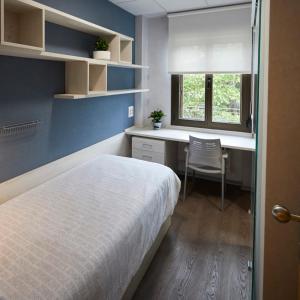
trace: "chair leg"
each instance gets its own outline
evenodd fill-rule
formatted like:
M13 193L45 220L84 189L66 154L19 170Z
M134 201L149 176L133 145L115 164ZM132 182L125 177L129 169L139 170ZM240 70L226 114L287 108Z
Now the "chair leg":
M187 181L187 175L188 169L186 166L185 173L184 186L183 201L186 199L186 195Z
M225 210L224 209L224 200L225 184L225 174L222 174L222 188L221 203L221 211Z
M193 171L193 175L192 186L192 190L194 188L195 180L195 175L196 173L194 169Z
M226 178L226 172L224 175L224 194L227 193L227 189Z

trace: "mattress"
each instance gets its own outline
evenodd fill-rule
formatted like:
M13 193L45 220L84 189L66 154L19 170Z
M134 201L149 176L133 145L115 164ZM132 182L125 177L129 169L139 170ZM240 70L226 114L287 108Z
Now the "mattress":
M0 210L0 299L120 299L154 241L163 223L172 214L177 201L181 182L172 170L164 166L135 159L106 155L102 155L54 178L1 205Z

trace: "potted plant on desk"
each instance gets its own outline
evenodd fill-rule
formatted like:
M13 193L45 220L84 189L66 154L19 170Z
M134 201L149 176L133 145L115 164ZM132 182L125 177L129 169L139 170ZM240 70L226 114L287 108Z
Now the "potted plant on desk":
M149 117L150 118L152 118L153 128L155 130L159 130L161 128L162 124L161 120L165 115L163 111L161 110L156 110L152 112L151 113Z
M103 39L99 37L96 42L95 49L93 53L93 57L94 59L103 60L110 60L111 58L111 52L107 50L109 49L109 44Z

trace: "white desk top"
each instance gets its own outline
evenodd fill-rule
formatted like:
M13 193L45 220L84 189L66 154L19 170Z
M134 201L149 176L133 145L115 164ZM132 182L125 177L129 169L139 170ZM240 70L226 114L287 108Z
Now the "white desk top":
M256 147L256 143L255 139L251 137L235 135L219 133L214 133L195 131L182 130L170 128L164 128L159 130L155 130L147 128L141 128L133 127L124 131L127 135L144 137L165 140L189 143L189 135L205 139L220 139L222 147L230 149L235 149L247 151L255 151Z

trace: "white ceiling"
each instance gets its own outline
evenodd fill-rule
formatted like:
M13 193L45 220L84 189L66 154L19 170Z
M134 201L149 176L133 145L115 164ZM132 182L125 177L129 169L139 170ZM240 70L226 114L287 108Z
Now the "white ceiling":
M149 16L153 15L164 15L168 13L175 12L206 8L213 7L230 5L234 4L247 3L251 2L251 0L108 0L117 5L127 11L135 15L145 15Z

